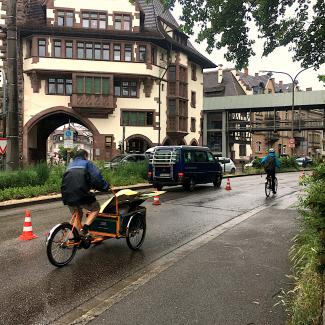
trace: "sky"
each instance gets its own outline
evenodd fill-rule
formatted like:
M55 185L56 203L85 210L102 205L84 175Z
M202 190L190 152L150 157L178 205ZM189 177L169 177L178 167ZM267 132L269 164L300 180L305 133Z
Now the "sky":
M263 40L257 38L257 32L253 30L251 32L256 42L253 48L256 54L255 56L250 58L248 67L250 75L254 75L261 70L267 70L282 71L290 74L294 78L298 72L302 69L299 62L293 62L291 53L289 52L288 47L282 47L277 49L272 53L266 57L262 57L263 47ZM312 69L307 70L301 73L298 77L299 86L303 90L312 86L312 90L325 90L324 83L319 82L317 76L320 74L325 74L325 65L322 65L320 70L316 71ZM206 51L206 43L199 44L195 42L196 35L194 35L189 37L191 42L195 47L196 49L217 65L222 64L224 68L234 68L235 64L232 62L227 62L224 56L225 51L221 50L214 50L210 55ZM290 83L291 79L287 76L283 74L274 74L275 81L278 82L281 80L285 83ZM181 7L178 3L173 10L173 15L181 25L181 22L179 18L181 14Z

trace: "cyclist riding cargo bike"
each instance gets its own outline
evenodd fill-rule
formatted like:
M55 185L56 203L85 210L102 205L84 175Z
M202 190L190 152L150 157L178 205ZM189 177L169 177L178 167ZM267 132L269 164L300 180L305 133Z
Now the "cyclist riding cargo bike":
M68 205L72 215L71 221L62 223L53 227L49 233L46 242L49 261L55 266L60 267L69 263L73 258L78 248L89 248L92 244L97 245L103 241L110 238L126 238L126 242L130 249L135 250L140 248L144 240L146 229L146 208L140 205L148 198L164 193L165 192L140 193L129 190L122 190L115 194L112 189L113 195L100 207L93 193L89 192L91 188L104 191L109 189L108 183L104 180L98 169L87 159L87 152L83 150L79 150L75 159L69 166L63 177L62 184L62 196L64 204ZM83 209L87 210L85 223L82 226Z

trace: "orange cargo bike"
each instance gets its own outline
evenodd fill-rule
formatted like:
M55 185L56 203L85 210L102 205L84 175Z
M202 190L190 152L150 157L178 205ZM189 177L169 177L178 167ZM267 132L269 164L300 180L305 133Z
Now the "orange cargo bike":
M159 195L166 192L158 191L147 193L142 193L126 189L119 191L102 204L99 214L89 228L89 232L90 236L85 237L80 234L80 216L77 209L73 214L70 222L61 223L53 227L50 231L46 240L47 254L49 260L54 266L61 267L66 265L72 260L75 255L77 250L82 248L86 249L93 245L97 245L110 238L120 239L125 238L129 249L136 250L142 246L145 237L146 229L146 208L140 205L149 198Z

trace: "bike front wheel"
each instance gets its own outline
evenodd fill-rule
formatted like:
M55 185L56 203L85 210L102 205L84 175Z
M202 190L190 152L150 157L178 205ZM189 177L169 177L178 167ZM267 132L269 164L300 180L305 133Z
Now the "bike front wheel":
M139 249L143 243L145 236L146 230L146 226L145 219L144 217L140 215L136 215L130 220L126 233L126 240L127 244L130 249L135 250Z
M50 263L57 267L61 267L67 265L73 258L76 252L77 248L77 244L79 240L79 235L77 229L72 227L72 225L68 223L64 223L59 225L51 231L49 236L47 240L47 255Z
M269 197L271 193L272 189L271 184L271 182L268 178L265 183L265 193L266 197Z

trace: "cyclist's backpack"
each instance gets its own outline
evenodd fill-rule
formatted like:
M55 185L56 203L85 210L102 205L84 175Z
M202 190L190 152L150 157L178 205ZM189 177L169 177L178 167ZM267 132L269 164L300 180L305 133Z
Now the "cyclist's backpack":
M275 157L269 156L268 156L264 165L264 169L266 170L270 170L275 169Z

